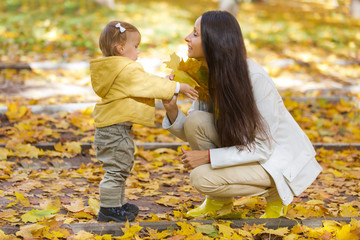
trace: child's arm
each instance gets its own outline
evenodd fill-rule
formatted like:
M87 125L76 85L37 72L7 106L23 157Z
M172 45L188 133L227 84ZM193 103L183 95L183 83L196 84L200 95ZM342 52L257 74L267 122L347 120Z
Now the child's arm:
M198 96L198 92L193 88L189 85L185 83L180 83L180 93L181 93L185 95L193 100L195 100Z
M135 62L128 65L123 70L121 75L124 76L124 81L118 81L117 84L119 84L118 89L126 89L126 92L124 91L127 96L134 97L153 98L170 100L176 92L176 87L179 83L145 72L140 63ZM197 95L197 91L192 88L187 84L180 84L179 92L194 99Z

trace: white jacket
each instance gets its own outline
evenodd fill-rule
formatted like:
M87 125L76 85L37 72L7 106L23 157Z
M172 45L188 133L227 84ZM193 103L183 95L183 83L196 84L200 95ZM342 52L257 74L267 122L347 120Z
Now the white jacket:
M275 183L283 204L287 205L292 202L293 196L297 196L310 186L322 170L315 158L315 152L311 142L287 110L270 76L256 63L248 58L249 73L252 83L256 104L262 116L268 124L273 140L270 145L267 141L255 140L255 147L250 151L246 149L239 151L235 146L231 147L218 148L210 150L211 164L212 168L220 168L258 161L272 177ZM187 142L183 127L186 116L179 109L176 121L172 125L166 116L163 121L163 128L167 129L176 136ZM195 100L192 106L188 113L190 115L192 111L199 110L206 111L206 106Z

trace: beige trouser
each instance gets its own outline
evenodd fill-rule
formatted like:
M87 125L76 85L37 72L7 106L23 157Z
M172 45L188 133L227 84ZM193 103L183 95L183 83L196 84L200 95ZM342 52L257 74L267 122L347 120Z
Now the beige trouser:
M192 170L190 176L191 185L201 193L212 199L223 201L228 200L236 196L262 196L267 198L267 201L272 201L279 198L275 185L271 177L258 162L251 163L228 167L213 169L210 164L202 165ZM204 150L221 147L220 144L218 135L215 128L213 116L211 113L200 111L194 111L187 116L184 125L185 134L192 150Z
M97 158L103 163L102 167L105 171L104 177L100 184L100 207L119 207L125 204L125 182L130 173L134 163L134 144L130 134L131 126L118 124L100 128L96 128L94 144Z

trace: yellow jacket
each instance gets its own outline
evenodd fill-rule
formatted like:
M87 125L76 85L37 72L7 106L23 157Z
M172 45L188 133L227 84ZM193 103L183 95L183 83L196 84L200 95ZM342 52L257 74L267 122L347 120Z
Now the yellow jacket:
M142 65L128 58L119 56L114 56L110 57L106 57L90 61L90 65L91 83L94 91L101 98L101 102L95 105L94 113L95 127L104 127L115 124L128 121L148 126L154 126L155 110L155 98L162 99L171 99L174 94L176 87L176 82L150 74L144 71Z

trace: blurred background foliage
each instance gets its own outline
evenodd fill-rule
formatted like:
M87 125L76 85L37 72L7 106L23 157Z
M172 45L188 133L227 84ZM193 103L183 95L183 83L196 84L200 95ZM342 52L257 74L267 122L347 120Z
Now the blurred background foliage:
M117 0L112 8L101 5L93 0L5 0L0 2L0 28L1 62L27 62L44 60L69 61L87 60L100 54L98 47L98 37L103 27L110 21L116 19L130 22L139 28L142 34L142 42L141 49L145 55L163 56L175 51L180 44L184 43L183 38L191 31L194 21L202 12L218 8L219 2L215 0L170 0L166 1L158 0ZM302 48L315 49L324 56L330 53L342 58L355 60L359 58L360 41L359 20L349 18L349 7L350 1L337 0L316 0L312 1L298 0L287 1L281 0L268 0L254 3L244 1L240 3L237 17L241 25L250 50L261 48L268 48L280 54L289 55L295 54L290 49Z
M145 70L162 76L170 73L163 62L168 60L173 52L186 59L187 47L184 37L192 31L195 20L205 11L219 9L219 0L43 0L2 0L0 4L0 65L13 65L30 64L33 70L0 68L0 93L0 106L17 99L45 99L51 96L51 100L42 103L77 102L98 101L91 89L88 65L89 59L102 57L98 45L98 39L102 29L108 22L116 19L129 22L136 26L142 34L140 61L144 66ZM248 52L248 56L262 65L274 80L282 96L306 96L315 97L326 94L321 89L329 88L334 89L360 87L360 20L350 16L350 2L354 0L238 0L239 6L236 16L241 26ZM360 98L359 90L354 93L341 90L343 95ZM47 62L54 63L54 68L46 69ZM327 95L339 95L339 91L330 91ZM113 5L100 4L100 2L114 1ZM56 96L68 96L60 101ZM64 68L61 63L71 63Z

